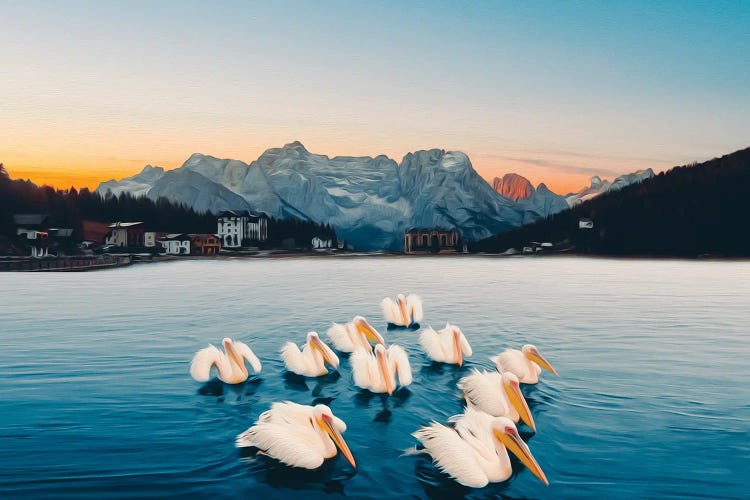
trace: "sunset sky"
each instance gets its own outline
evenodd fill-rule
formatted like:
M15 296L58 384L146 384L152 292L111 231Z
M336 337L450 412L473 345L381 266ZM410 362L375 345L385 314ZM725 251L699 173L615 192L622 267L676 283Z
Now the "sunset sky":
M746 2L273 2L79 2L4 1L0 2L0 159L12 175L67 188L71 185L95 187L99 181L131 175L147 164L177 168L194 152L251 162L268 148L299 140L311 151L329 155L387 155L399 161L406 152L433 147L467 152L479 173L488 178L514 171L563 193L579 189L594 174L608 177L646 167L658 170L727 153L750 145L750 3Z

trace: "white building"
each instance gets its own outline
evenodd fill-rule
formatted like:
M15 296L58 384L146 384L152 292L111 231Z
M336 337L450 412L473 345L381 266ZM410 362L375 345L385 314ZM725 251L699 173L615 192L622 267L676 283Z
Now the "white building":
M144 245L144 231L142 222L117 222L107 226L111 229L105 239L105 244L123 247L136 247Z
M579 219L578 224L579 229L593 229L594 225L593 220L592 220L588 218L583 218Z
M316 235L311 242L312 248L315 250L321 250L330 249L334 246L332 240L328 239L323 239Z
M164 235L153 231L146 231L144 234L144 247L157 247L157 241Z
M267 240L268 217L262 213L250 213L246 211L227 211L220 214L217 221L217 235L220 239L223 247L230 248L239 248L246 245L249 242L261 242Z
M164 253L174 255L189 255L191 251L191 238L188 234L178 233L176 234L167 234L161 241L162 245L164 249Z

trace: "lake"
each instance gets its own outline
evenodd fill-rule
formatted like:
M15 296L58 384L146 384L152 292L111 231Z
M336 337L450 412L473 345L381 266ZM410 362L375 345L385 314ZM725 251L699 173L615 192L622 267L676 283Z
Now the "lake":
M191 496L279 498L336 495L358 498L409 497L668 498L703 497L746 498L750 451L750 262L623 260L572 258L313 258L180 261L85 273L0 273L0 492L0 497L70 497L81 498ZM463 409L455 383L473 368L492 368L488 356L527 343L534 343L559 371L560 377L545 372L539 385L524 388L538 428L528 444L552 484L547 488L520 465L510 481L478 490L465 489L438 473L427 458L401 455L416 443L411 433L432 420L443 422ZM347 360L343 357L338 376L303 380L286 375L277 351L286 340L302 342L307 331L325 332L332 321L344 322L363 314L391 341L408 350L416 382L388 399L355 388ZM250 457L235 448L233 439L276 400L309 404L324 402L349 425L345 437L359 465L355 472L340 456L313 473L291 470L263 457ZM386 331L379 300L400 292L416 292L424 297L425 324L441 328L447 320L461 326L475 351L462 368L432 365L421 351L414 331ZM187 373L193 352L226 336L246 341L264 363L260 377L240 386L196 383Z

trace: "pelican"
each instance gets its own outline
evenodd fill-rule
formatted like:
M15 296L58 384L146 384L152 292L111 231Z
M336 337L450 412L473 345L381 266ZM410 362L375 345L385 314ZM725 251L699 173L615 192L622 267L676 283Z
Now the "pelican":
M462 365L464 356L468 357L472 355L472 349L461 329L457 326L447 323L444 329L436 331L430 327L424 330L420 336L420 343L424 351L430 359L434 361L452 364Z
M334 323L326 333L333 343L335 348L342 352L353 352L359 349L364 349L371 352L372 348L370 342L374 344L386 344L383 338L378 332L363 316L355 316L350 323L342 324Z
M410 294L406 297L402 294L398 294L395 302L389 297L383 299L381 305L386 321L390 324L398 326L408 327L423 320L422 300L418 295Z
M339 360L335 353L324 343L320 339L316 332L309 332L307 335L307 341L302 349L292 342L285 343L280 352L283 360L288 371L307 377L316 377L324 375L328 373L326 363L335 369L338 368Z
M377 344L372 352L361 350L356 351L350 358L350 362L355 384L359 387L375 393L385 393L392 394L397 386L404 387L412 384L412 374L407 353L401 346L392 345L386 349L382 344Z
M496 356L490 358L496 365L498 371L502 373L507 371L513 373L517 376L521 383L528 384L537 384L542 367L543 368L557 375L556 371L548 361L542 356L534 345L528 344L523 346L521 350L513 349L508 349Z
M413 436L423 444L425 453L429 454L439 469L449 475L462 485L474 488L480 488L492 483L505 481L511 476L512 470L508 450L518 457L529 470L546 485L550 485L547 478L526 444L522 440L514 423L507 417L494 417L469 407L464 414L451 417L450 421L454 423L454 429L435 422L416 431Z
M516 423L522 420L536 432L536 429L532 414L521 391L518 377L510 372L505 372L501 374L497 372L481 371L474 369L471 374L460 379L457 385L463 392L468 407L474 408L496 417L504 416L512 420Z
M315 470L322 465L325 459L334 457L337 453L337 448L352 466L356 468L356 462L342 435L346 430L346 424L334 415L328 406L320 404L313 407L287 402L273 403L271 409L261 414L253 426L237 436L235 443L237 447L256 447L263 453L289 466Z
M190 374L196 381L205 382L209 380L212 367L217 366L219 379L228 384L238 384L244 382L248 377L248 371L244 362L249 362L255 373L259 373L262 367L260 361L250 348L242 342L233 340L229 338L225 338L221 341L226 353L222 353L216 346L211 345L199 351L194 356L190 368Z

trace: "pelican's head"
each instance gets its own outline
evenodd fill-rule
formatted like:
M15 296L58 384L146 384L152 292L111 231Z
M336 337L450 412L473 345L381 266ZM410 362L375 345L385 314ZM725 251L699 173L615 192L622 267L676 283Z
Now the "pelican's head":
M350 450L341 433L338 429L335 422L335 418L329 407L325 405L319 404L314 407L313 412L313 420L315 425L329 436L336 446L352 467L356 467L356 462Z
M521 438L514 423L509 419L505 417L496 417L491 424L492 434L496 443L513 453L532 473L546 485L549 486L549 482L541 468L533 456L527 445Z
M375 344L385 344L383 337L379 333L364 317L360 316L356 316L352 321L354 324L356 329L365 336L370 343Z
M460 328L456 326L451 326L449 323L445 326L450 329L452 337L455 356L455 363L462 367L463 357L463 353L462 348L461 337L463 334Z
M318 352L322 357L324 361L334 368L338 368L339 361L337 356L333 352L319 337L318 332L309 332L307 335L307 342L311 349Z
M386 348L381 344L377 344L374 349L374 353L378 367L385 384L386 392L390 395L394 392L394 383L389 369Z
M502 381L503 389L509 401L518 413L522 421L531 427L535 432L536 430L535 423L533 417L526 401L520 389L520 383L518 377L514 374L510 372L504 372L502 375Z
M530 344L526 344L521 349L524 354L526 358L534 362L543 368L557 375L558 375L557 371L554 368L539 352L536 346Z

